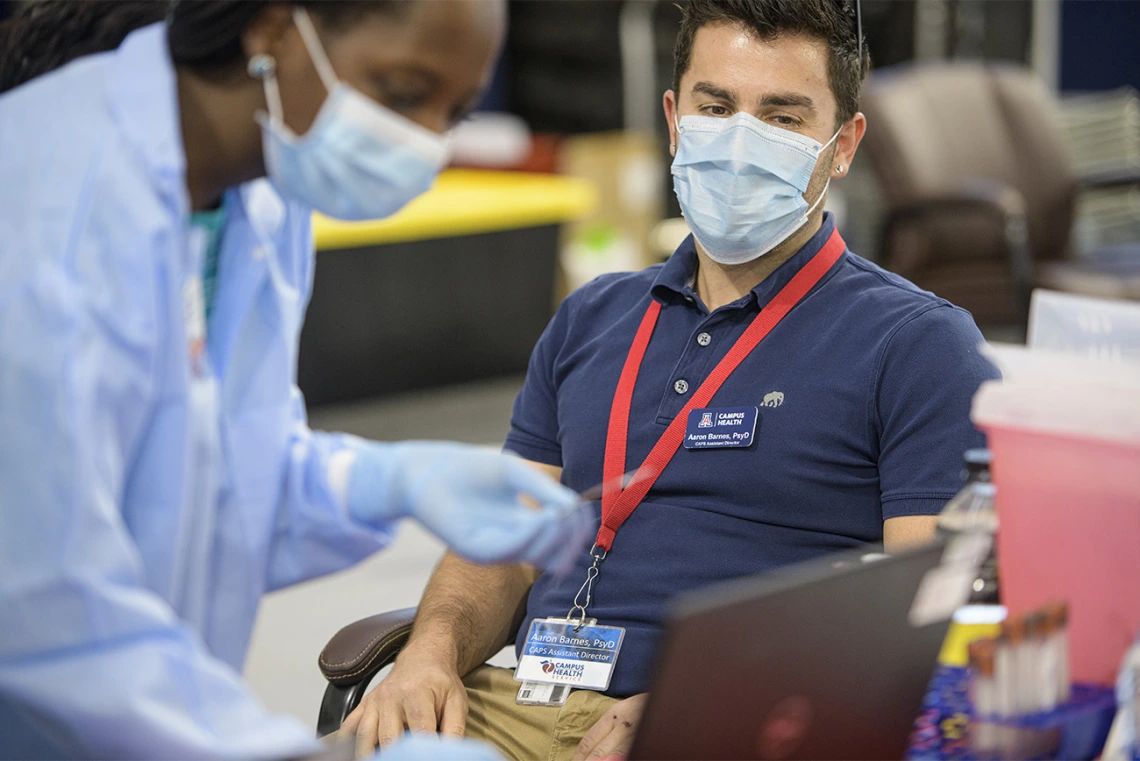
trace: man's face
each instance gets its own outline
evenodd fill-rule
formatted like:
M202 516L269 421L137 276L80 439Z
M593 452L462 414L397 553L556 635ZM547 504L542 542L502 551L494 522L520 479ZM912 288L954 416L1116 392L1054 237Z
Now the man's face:
M787 35L763 42L742 24L708 24L696 32L689 68L679 83L679 93L666 92L664 105L673 147L677 145L676 123L685 115L698 115L727 118L742 110L770 125L807 136L822 144L827 143L841 126L836 123L837 103L829 85L827 72L829 51L825 42L817 38ZM838 177L846 173L863 132L864 120L860 113L845 124L835 143L821 154L805 197L811 202L817 198L829 176Z

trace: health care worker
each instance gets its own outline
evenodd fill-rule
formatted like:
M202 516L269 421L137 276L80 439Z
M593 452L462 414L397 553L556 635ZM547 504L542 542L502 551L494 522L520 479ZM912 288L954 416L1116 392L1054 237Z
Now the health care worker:
M503 36L504 7L492 2L180 2L163 24L137 30L114 52L86 57L4 94L0 105L0 517L0 757L294 757L320 749L308 727L266 711L238 677L261 594L346 567L385 545L398 518L413 516L464 556L481 562L520 561L555 567L579 551L590 524L571 492L517 460L484 450L440 443L381 444L308 430L302 398L294 384L299 332L313 274L310 208L348 220L387 216L428 188L445 159L444 131L476 101ZM456 745L449 753L483 758L486 749ZM423 755L422 740L404 745L406 758Z

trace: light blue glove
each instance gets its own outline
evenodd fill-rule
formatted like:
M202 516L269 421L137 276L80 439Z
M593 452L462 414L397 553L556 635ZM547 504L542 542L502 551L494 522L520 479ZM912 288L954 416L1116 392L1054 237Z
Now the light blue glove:
M381 524L403 517L413 517L457 553L476 563L524 562L560 573L568 571L589 540L594 526L593 511L580 502L576 494L518 458L484 448L441 442L407 442L391 444L360 442L348 482L347 503L352 516L363 523ZM522 504L519 497L525 494L540 505L536 508Z
M503 757L492 746L480 741L448 737L423 733L408 733L373 757L375 761L504 761Z

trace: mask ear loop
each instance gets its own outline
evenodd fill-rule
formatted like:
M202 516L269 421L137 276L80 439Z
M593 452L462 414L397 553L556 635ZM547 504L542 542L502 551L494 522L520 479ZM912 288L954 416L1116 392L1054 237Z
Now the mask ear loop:
M831 178L829 174L824 187L817 198L815 202L813 202L804 215L805 219L810 218L825 197L829 188Z
M294 22L318 73L327 91L331 93L338 83L339 79L330 63L309 15L305 9L300 7L295 7L293 13Z
M837 139L838 135L842 132L843 126L841 126L833 135L827 142L820 147L819 154L821 154Z
M249 62L247 68L249 75L263 82L267 106L271 120L277 123L282 123L283 115L279 91L275 73L276 69L276 63L274 58L267 54L259 54L252 57Z
M809 218L825 197L830 185L830 173L829 171L824 187L817 198L805 213L805 218ZM820 148L820 155L835 140L843 129L841 126L829 141Z

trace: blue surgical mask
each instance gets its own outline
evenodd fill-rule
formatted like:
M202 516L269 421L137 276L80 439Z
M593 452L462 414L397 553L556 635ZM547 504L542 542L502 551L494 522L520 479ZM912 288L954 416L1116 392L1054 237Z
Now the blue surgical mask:
M827 185L811 206L804 198L820 153L838 137L838 131L825 145L790 131L768 125L743 111L726 118L691 115L682 117L677 125L678 145L672 168L675 191L687 222L696 240L712 260L727 265L748 263L768 253L802 227L826 193Z
M312 126L303 136L297 136L284 122L276 78L271 71L264 80L269 114L257 114L262 128L264 161L270 179L281 195L299 201L333 218L352 220L376 219L390 216L431 186L449 154L446 138L411 121L358 92L337 78L305 9L296 8L293 19L328 93Z

